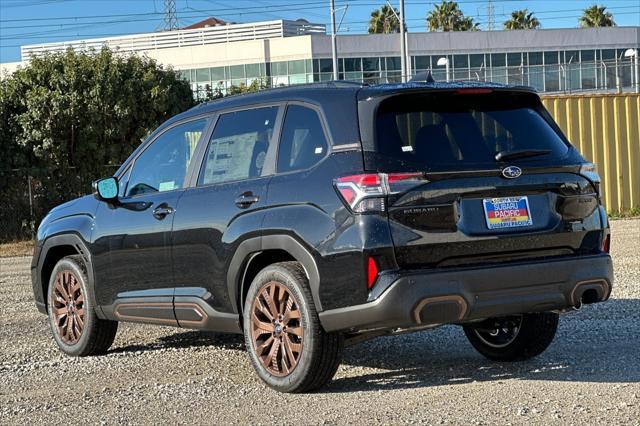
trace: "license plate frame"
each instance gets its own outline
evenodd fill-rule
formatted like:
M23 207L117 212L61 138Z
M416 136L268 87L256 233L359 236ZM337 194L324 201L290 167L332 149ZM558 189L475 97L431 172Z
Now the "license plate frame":
M511 197L499 197L483 199L483 206L486 225L490 230L499 229L508 229L526 227L533 225L530 209L529 201L527 196L513 196Z

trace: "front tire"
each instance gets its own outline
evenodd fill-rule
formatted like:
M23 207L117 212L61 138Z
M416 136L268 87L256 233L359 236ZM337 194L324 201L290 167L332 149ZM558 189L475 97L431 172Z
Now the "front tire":
M118 324L116 321L104 320L97 317L90 297L86 267L81 256L67 256L59 261L54 267L48 287L48 311L49 321L54 339L61 351L70 356L85 356L102 354L106 352L115 339Z
M257 275L249 288L244 307L243 319L245 342L251 362L259 377L270 387L280 392L295 393L307 392L320 388L331 380L340 364L343 346L343 336L338 333L327 333L322 329L304 270L298 262L282 262L268 266Z
M534 357L544 352L553 340L557 330L559 315L555 313L545 312L519 315L511 317L489 319L477 324L464 326L464 332L469 341L476 350L490 360L499 361L523 361Z

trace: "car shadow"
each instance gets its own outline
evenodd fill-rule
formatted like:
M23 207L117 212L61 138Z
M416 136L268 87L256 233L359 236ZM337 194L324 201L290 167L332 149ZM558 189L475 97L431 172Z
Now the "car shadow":
M320 391L331 393L428 387L479 382L493 382L498 385L507 380L544 380L577 382L640 383L640 332L640 299L612 299L605 303L585 307L581 310L561 316L559 329L553 344L540 356L526 362L500 363L489 361L476 352L467 341L460 326L446 326L433 330L395 336L381 337L345 349L341 369L332 382ZM213 332L188 330L165 336L145 345L130 345L115 349L109 353L161 350L171 348L212 347L245 351L243 336Z
M551 346L540 356L524 362L501 363L489 361L476 352L465 337L461 327L447 326L435 330L390 337L383 337L346 349L343 360L343 374L335 378L324 391L334 393L373 390L417 388L480 382L492 382L499 384L508 379L614 383L636 383L640 382L640 324L640 299L612 299L605 303L591 306L562 316L558 332Z
M129 345L115 348L107 353L146 352L174 348L214 347L222 349L237 350L244 350L244 340L242 335L205 331L190 330L188 331L180 331L173 334L161 337L154 341L147 344L133 345Z

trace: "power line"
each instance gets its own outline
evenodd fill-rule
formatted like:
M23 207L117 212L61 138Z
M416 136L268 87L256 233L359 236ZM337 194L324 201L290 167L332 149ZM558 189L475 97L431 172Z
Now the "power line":
M113 15L101 15L80 17L46 18L65 20L73 19L77 22L46 23L33 25L18 25L9 27L5 26L1 30L12 29L37 28L57 27L59 28L33 32L27 32L4 34L2 40L14 40L43 38L39 35L46 35L50 38L91 37L103 37L123 35L132 35L148 33L150 31L140 32L99 33L56 35L51 33L71 32L99 25L119 24L133 22L155 21L160 12L142 13L123 14ZM326 9L326 0L322 1L299 3L291 3L278 9L280 13L284 12L314 9ZM187 19L192 18L201 18L211 12L216 12L216 16L237 16L237 9L232 8L197 11L195 15L183 16ZM584 9L564 9L566 10L543 11L539 12L538 16L550 13L557 15L544 17L545 20L562 19L568 19L567 12L582 12ZM104 21L88 21L78 22L78 19L108 18L109 17L132 18L130 19L116 19ZM617 10L635 9L635 6L617 6L608 9ZM369 21L349 21L344 24L367 24ZM616 15L634 15L638 12L617 12ZM407 19L413 22L424 21L424 17ZM264 2L260 2L264 6L253 7L248 10L265 9ZM6 20L1 22L16 22L24 20ZM231 13L218 13L222 11L235 11ZM42 18L29 19L37 21ZM16 47L14 46L2 45L6 47ZM360 7L365 3L359 2ZM379 3L366 3L376 5ZM352 3L359 0L351 0ZM478 16L490 16L488 14ZM483 23L479 19L477 23ZM469 3L476 1L470 0Z
M42 21L74 20L100 18L117 18L139 16L162 16L165 12L142 12L140 13L118 14L101 15L57 17L35 18L1 19L0 23L17 22ZM238 7L228 8L204 9L200 11L206 13L214 13L218 16L236 16L246 14L250 14L259 13L264 11L265 6L244 7L242 12L238 12ZM278 12L288 11L292 11L310 9L326 9L326 1L310 1L299 3L285 3L282 5L273 5L278 8ZM342 0L345 5L349 0ZM218 13L220 12L229 12L227 13Z
M24 21L38 21L42 19L50 22L54 20L72 20L76 22L47 23L30 25L3 26L1 30L14 29L55 27L72 26L91 24L94 25L108 23L140 22L157 20L156 16L164 15L164 12L149 12L147 13L141 13L87 16L83 17L45 18L39 18L27 19ZM189 8L195 14L187 14L187 18L196 18L206 16L212 12L222 12L230 10L237 11L233 8L223 9L205 9L201 10ZM551 13L552 14L575 12L582 12L584 9L565 9L563 10L541 11L536 13L537 16ZM96 21L84 22L78 22L79 19L110 18L135 18L140 16L141 19ZM297 7L302 4L288 4L295 7L290 8L286 6L278 9L280 13L284 12L306 10L308 8L301 7ZM320 2L308 3L301 3L303 4L318 4L318 6L312 6L311 9L326 9L325 1ZM613 10L636 9L636 6L618 6L607 9ZM216 13L216 16L236 16L237 12L232 13ZM0 20L0 22L17 22L23 20ZM477 15L483 17L488 17L490 13ZM424 20L424 18L412 18L409 20ZM507 16L510 14L504 13L498 16ZM350 21L344 23L352 23L361 21ZM257 12L246 12L248 13L258 13ZM151 17L147 19L143 19L145 17Z
M71 37L87 38L96 37L113 37L125 35L133 35L148 34L148 31L142 32L131 32L109 33L93 33L73 35L52 35L50 31L46 32L46 33L50 39L68 39L72 41L76 39L69 39ZM25 36L17 35L14 37L3 37L2 40L18 40L41 39L42 35L31 35ZM568 19L566 15L548 17L544 19L546 20ZM364 25L368 24L368 21L350 21L345 24L360 24ZM24 44L7 45L0 43L0 47L20 47ZM405 20L415 22L420 21L424 21L424 18L412 18ZM618 15L633 15L637 12L624 12L622 13L618 13ZM349 30L341 30L340 33L349 33ZM486 21L476 21L480 24L486 24Z

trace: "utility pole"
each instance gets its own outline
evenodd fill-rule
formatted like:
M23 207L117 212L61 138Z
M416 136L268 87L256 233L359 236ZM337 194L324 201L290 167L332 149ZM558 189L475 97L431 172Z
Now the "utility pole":
M336 25L335 18L335 0L330 0L331 27L332 56L333 80L338 80L339 78L338 68L337 47Z
M405 17L404 0L400 0L400 14L399 18L400 24L400 34L401 56L401 79L402 83L407 82L408 77L407 64L407 48L406 44L405 21Z
M164 10L163 27L163 31L172 31L178 29L178 21L176 11L176 4L175 0L164 0Z

